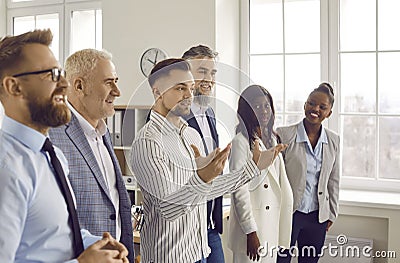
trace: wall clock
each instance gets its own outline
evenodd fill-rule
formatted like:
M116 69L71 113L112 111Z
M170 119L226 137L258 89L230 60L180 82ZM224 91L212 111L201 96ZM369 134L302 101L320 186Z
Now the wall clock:
M158 62L167 58L167 54L162 50L158 48L148 48L142 55L140 61L140 67L142 72L145 77L148 77L151 71L155 64L159 63Z

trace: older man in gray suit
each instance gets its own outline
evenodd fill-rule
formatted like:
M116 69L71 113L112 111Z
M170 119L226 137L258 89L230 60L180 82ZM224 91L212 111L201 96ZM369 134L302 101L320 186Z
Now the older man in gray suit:
M68 57L65 67L67 74L67 78L71 86L68 93L68 106L72 114L71 121L65 125L50 130L49 135L55 145L59 147L67 157L70 171L69 178L76 195L78 217L81 225L95 235L99 235L105 231L108 231L127 247L129 252L129 261L133 263L133 244L129 197L123 181L121 170L114 152L109 132L103 119L114 114L114 100L121 95L117 85L118 79L111 56L108 52L91 49L86 49L77 52Z

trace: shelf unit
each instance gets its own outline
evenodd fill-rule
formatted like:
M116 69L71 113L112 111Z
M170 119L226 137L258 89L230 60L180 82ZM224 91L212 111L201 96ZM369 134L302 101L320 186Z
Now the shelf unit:
M143 198L139 187L137 186L136 179L128 164L129 156L129 152L133 141L138 131L143 127L146 122L146 119L150 110L151 106L137 105L133 106L120 105L115 107L115 113L113 117L107 118L107 124L110 132L114 147L114 151L119 162L124 178L125 184L131 199L132 204L138 205L142 202Z

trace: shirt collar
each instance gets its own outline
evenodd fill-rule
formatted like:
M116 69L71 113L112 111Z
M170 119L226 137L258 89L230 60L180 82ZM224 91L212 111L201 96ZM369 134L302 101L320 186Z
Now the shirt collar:
M22 143L32 150L34 152L40 152L43 145L47 137L41 133L33 129L6 116L4 116L2 128L3 131Z
M206 112L208 108L208 106L201 106L198 104L193 102L191 106L191 109L195 116L200 115L205 115Z
M168 134L174 132L179 133L177 134L182 134L188 125L187 122L180 118L180 123L179 127L177 127L167 119L165 117L153 110L151 110L150 116L150 120L154 121L160 128L161 132L164 134Z
M104 136L106 134L107 128L105 123L103 119L100 119L96 128L95 128L69 103L67 101L67 104L72 113L77 117L78 121L86 136L90 138L94 139L99 136L100 137Z
M304 125L303 120L298 124L297 131L296 142L307 142L309 141L308 138ZM328 143L326 132L323 126L322 127L321 134L318 140L318 142L324 143Z

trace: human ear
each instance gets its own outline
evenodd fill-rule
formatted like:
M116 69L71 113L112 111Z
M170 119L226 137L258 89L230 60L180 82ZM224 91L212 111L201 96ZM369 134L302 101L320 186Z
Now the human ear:
M85 89L86 85L85 80L79 77L79 78L74 79L72 85L72 87L73 91L78 93L79 94L85 94Z
M331 116L332 112L332 110L330 110L329 114L325 117L328 118Z
M21 89L20 87L17 79L13 77L8 76L3 78L2 84L6 93L11 96L18 96L22 94Z
M159 89L157 88L153 88L152 92L153 90L153 95L155 99L159 99L157 98L161 97L161 93Z

